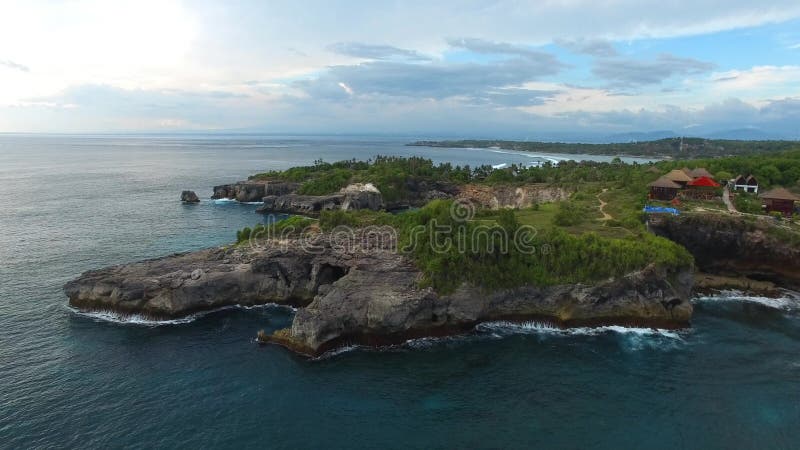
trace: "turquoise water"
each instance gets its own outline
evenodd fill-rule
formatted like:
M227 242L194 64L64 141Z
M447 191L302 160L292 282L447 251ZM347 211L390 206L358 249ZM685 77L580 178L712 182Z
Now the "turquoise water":
M223 310L174 324L120 323L69 311L60 286L83 270L230 242L236 229L263 219L252 206L208 201L212 185L243 179L250 173L326 159L365 158L379 154L424 154L437 160L475 165L530 161L530 156L489 151L409 148L394 139L234 137L138 137L12 136L0 136L0 184L4 189L0 218L0 447L197 447L338 448L348 447L521 448L534 446L568 448L797 448L800 425L800 308L791 294L782 299L737 298L731 295L697 299L693 328L682 332L618 329L558 331L536 326L485 325L469 337L416 341L386 350L349 349L317 360L302 359L276 347L253 344L256 330L282 328L290 322L292 311L274 307ZM197 206L177 202L182 189L193 189L205 200Z

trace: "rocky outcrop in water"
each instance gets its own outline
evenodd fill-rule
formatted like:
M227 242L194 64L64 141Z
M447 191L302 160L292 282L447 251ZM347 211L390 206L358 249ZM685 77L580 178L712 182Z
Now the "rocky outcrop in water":
M708 213L704 214L691 213L675 217L671 216L661 216L650 220L649 227L653 232L676 242L687 248L694 256L698 269L706 273L731 277L744 277L759 281L770 281L780 286L792 289L800 289L800 235L793 231L777 226L772 218L759 218Z
M266 182L244 182L215 186L214 185L212 199L229 199L236 200L240 202L260 202L262 198L266 195Z
M319 256L305 250L297 241L287 248L281 246L252 248L247 246L214 248L195 252L179 254L86 272L76 279L66 284L64 288L71 305L82 310L112 311L124 314L139 314L157 319L181 317L195 312L233 305L253 305L269 303L300 305L309 303L319 291L321 286L330 284L348 269L349 265L339 259L346 256L328 252Z
M676 273L652 266L620 278L587 284L539 287L529 286L491 292L466 284L451 294L441 295L430 288L420 288L421 273L410 259L396 252L392 240L354 240L355 244L340 248L327 234L318 234L311 247L307 241L296 239L273 241L268 245L224 247L171 256L87 272L64 286L71 306L84 310L108 310L126 314L139 314L159 318L170 318L235 304L249 305L273 303L305 306L298 310L290 329L278 333L269 339L305 354L316 354L345 343L384 344L415 337L464 332L481 321L545 319L562 326L616 324L671 327L686 326L693 310L687 299L692 285L691 267Z
M185 203L195 203L200 202L200 200L194 191L188 190L184 190L181 194L181 201Z

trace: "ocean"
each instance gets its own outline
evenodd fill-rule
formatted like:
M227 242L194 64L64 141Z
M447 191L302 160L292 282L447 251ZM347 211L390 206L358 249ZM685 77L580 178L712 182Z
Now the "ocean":
M275 346L258 346L253 340L258 329L280 329L291 323L292 310L278 307L232 308L172 322L122 321L110 316L80 314L68 308L61 286L85 270L232 242L236 230L265 219L254 213L256 206L210 200L211 186L243 179L252 173L302 164L381 155L419 155L463 165L529 163L572 156L527 154L486 149L439 149L403 146L407 139L357 137L0 135L0 187L4 190L0 212L0 448L60 447L403 448L800 448L800 300L792 293L777 299L749 297L733 292L694 299L695 314L691 329L676 331L619 328L557 330L538 324L484 323L471 336L417 340L386 349L346 348L318 359L304 359ZM204 201L196 205L181 205L178 197L183 189L194 189Z

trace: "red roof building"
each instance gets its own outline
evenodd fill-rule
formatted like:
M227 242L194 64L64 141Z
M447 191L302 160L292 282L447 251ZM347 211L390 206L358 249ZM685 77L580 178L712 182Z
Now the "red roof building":
M687 186L692 187L700 187L715 188L720 187L720 184L715 181L709 177L705 176L701 176L687 183Z
M711 177L701 176L687 183L687 188L683 195L687 197L699 200L713 200L717 195L720 184L716 183Z

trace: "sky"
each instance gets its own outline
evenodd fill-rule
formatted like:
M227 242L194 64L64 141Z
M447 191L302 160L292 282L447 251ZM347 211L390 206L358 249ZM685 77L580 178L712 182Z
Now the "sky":
M101 133L128 132L257 132L287 134L372 134L514 138L527 139L574 135L614 135L668 131L681 135L706 135L733 130L750 130L766 137L800 139L800 1L695 0L690 2L634 0L446 1L267 1L12 1L0 0L0 132Z

